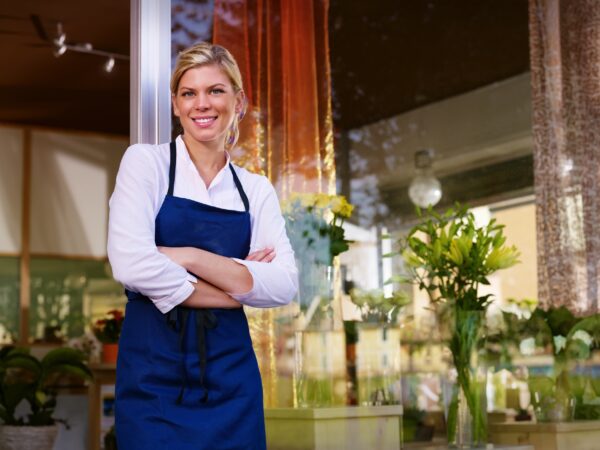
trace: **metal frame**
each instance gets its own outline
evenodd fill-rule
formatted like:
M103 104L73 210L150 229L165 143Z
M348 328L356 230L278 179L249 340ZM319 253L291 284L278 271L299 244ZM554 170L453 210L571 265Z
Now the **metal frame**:
M130 51L131 55L130 74L130 142L156 144L170 141L171 135L171 105L169 85L170 74L171 30L171 0L131 0L131 10Z

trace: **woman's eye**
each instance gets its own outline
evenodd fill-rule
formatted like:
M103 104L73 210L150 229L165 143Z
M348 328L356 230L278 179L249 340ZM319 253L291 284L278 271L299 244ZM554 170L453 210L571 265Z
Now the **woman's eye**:
M219 88L213 88L211 91L211 93L216 94L220 94L226 92L223 89Z
M182 93L182 96L187 97L193 96L195 94L191 91L186 91Z

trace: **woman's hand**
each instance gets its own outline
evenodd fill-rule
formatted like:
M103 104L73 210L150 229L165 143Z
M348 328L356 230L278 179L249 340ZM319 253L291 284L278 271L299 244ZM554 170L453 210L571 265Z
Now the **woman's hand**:
M268 263L272 262L276 255L274 248L268 246L267 248L250 253L244 260L251 261L264 262Z

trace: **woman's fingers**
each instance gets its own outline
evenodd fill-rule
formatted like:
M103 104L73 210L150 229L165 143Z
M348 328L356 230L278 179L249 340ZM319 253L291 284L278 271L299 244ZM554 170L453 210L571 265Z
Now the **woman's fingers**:
M271 262L276 256L274 248L267 247L267 248L250 253L245 259L249 261L266 262Z

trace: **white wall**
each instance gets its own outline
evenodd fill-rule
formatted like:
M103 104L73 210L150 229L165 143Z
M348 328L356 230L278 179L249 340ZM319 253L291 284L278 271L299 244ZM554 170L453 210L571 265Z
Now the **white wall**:
M102 257L106 256L106 235L108 215L108 201L113 189L115 177L120 159L127 146L127 140L87 135L42 131L35 131L32 136L31 225L31 253Z
M23 130L16 128L0 127L0 253L20 253L21 245L22 188L23 156Z

